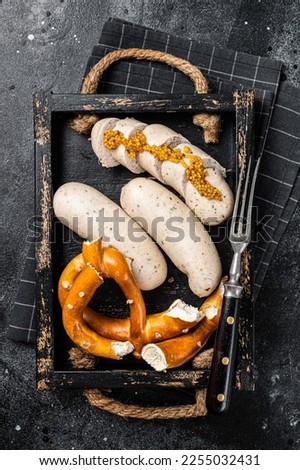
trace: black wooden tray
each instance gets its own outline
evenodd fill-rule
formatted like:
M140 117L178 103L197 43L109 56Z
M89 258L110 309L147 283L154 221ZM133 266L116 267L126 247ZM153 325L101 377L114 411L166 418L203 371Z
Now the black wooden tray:
M96 188L118 204L121 187L135 176L122 166L110 169L102 168L93 152L88 138L73 132L68 122L79 113L99 113L102 118L116 114L121 117L133 116L147 123L162 123L182 134L215 158L227 169L227 180L233 191L236 183L236 155L239 150L240 134L248 124L252 125L253 113L245 114L245 100L233 94L191 95L176 96L172 95L155 97L135 95L66 95L37 92L34 97L35 127L36 209L36 213L37 305L37 386L39 390L51 387L65 388L146 387L176 387L201 388L207 385L209 370L194 370L190 364L165 372L156 372L143 361L128 357L119 362L100 358L94 370L74 370L68 358L68 351L74 345L64 332L61 317L61 310L57 297L57 283L62 270L71 258L81 251L82 240L62 226L53 216L52 202L53 194L60 185L70 181L84 182ZM236 386L241 389L253 389L253 329L254 313L251 290L252 270L250 266L248 289L243 298L240 322ZM178 297L195 306L199 306L203 302L189 290L185 276L177 270L168 259L168 279L175 278L173 283L166 281L163 285L151 292L143 292L148 312L156 312L165 309ZM202 138L202 130L192 124L192 115L199 112L222 113L222 130L220 143L216 145L205 145ZM95 294L91 306L97 309L101 304L101 312L109 315L112 310L124 315L124 305L117 287L110 281L101 287L101 298ZM226 237L227 225L211 228L210 232L217 246L222 262L224 275L228 273L232 252ZM213 337L205 347L213 347Z

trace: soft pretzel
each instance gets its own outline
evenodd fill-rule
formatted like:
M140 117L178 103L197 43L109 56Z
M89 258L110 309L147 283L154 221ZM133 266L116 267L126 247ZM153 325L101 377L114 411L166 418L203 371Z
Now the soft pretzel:
M83 312L83 319L90 328L101 336L112 339L117 339L120 341L127 341L130 337L130 323L128 318L124 319L112 318L97 312L86 306ZM75 280L84 267L86 267L82 253L81 253L71 260L65 268L60 277L58 285L58 295L60 304L63 308L69 291L73 285Z
M101 238L93 242L83 242L83 257L87 265L92 265L102 276L114 279L121 288L129 304L130 312L130 337L136 353L140 353L143 344L143 337L146 321L146 310L144 300L140 290L136 282L125 258L119 251L112 247L108 247L102 248Z
M202 305L200 311L204 314L204 318L200 324L184 335L155 344L147 344L142 351L142 358L154 368L158 371L178 367L187 362L203 348L211 335L217 327L221 311L224 289L222 280L220 285L215 291Z
M193 307L187 305L178 298L169 308L159 313L147 315L143 338L145 343L161 341L182 334L182 332L195 326L201 320L203 316L199 310ZM112 318L97 312L86 306L83 312L83 319L88 326L95 332L101 336L112 339L117 339L120 341L128 341L130 338L130 322L129 318ZM58 288L58 295L61 306L65 303L69 291L73 285L76 278L85 266L83 254L80 254L71 260L66 267L60 277ZM99 269L104 269L96 259L95 263ZM108 273L103 271L102 277L107 277ZM132 299L128 299L130 304ZM86 252L87 244L84 249ZM93 257L96 254L94 250Z
M221 309L223 294L223 284L206 300L199 311L180 300L175 301L167 310L158 314L147 316L144 301L140 290L129 268L124 256L114 248L110 247L103 248L101 238L91 242L84 242L82 254L78 255L66 267L59 280L59 299L63 308L63 324L68 335L80 348L93 355L116 359L120 359L124 356L134 351L134 355L138 358L142 358L158 371L179 366L191 359L205 344L210 336L217 326ZM96 321L94 312L87 306L97 289L108 277L113 279L119 284L130 306L130 318L125 320L108 318L98 314ZM100 325L104 317L107 325L101 329L106 331L107 335L111 335L111 330L117 338L105 337L89 326ZM203 318L202 323L196 325ZM88 325L85 319L89 321Z
M120 359L125 355L133 351L134 347L130 341L122 342L113 340L102 337L89 328L83 320L83 312L89 302L93 296L97 288L103 283L103 279L93 267L85 266L75 280L71 289L68 293L67 297L63 306L63 325L68 335L76 345L85 351L96 356L100 356L115 359Z
M152 314L148 314L146 318L146 323L143 336L144 345L150 342L159 342L179 335L183 332L194 327L203 317L202 313L197 309L186 304L178 298L169 308L159 313ZM118 338L123 340L130 339L130 321L128 318L116 319L100 314L91 309L87 309L84 314L84 320L94 331L103 336L117 339Z

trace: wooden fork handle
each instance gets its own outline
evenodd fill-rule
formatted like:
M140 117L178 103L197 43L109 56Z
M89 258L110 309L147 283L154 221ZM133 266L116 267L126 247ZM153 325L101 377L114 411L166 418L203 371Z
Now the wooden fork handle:
M240 305L240 298L228 297L225 293L218 329L216 335L213 357L208 386L206 404L208 410L215 413L221 413L228 409L230 401L234 375L238 333L238 328Z

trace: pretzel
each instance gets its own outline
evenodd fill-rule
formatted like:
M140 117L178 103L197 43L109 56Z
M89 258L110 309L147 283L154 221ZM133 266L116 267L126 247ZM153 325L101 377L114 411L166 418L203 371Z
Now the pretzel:
M133 276L125 257L113 247L103 247L101 238L91 242L83 242L82 253L73 258L64 270L59 281L58 292L59 300L63 310L63 322L65 330L74 343L85 351L96 356L101 356L114 359L120 359L132 352L136 358L143 358L158 370L176 367L186 362L198 352L204 345L211 334L217 326L222 296L220 288L206 300L200 310L190 306L178 299L167 309L162 312L146 316L145 304L140 290ZM127 300L130 310L130 317L121 319L108 317L90 309L88 305L95 292L103 283L105 278L113 278L121 288ZM157 366L155 357L163 358Z
M145 343L161 341L182 334L182 331L193 327L200 321L203 316L198 309L193 309L189 315L185 314L183 302L177 299L169 308L159 313L147 315L143 338ZM126 341L130 340L130 320L127 318L112 318L97 312L86 306L83 312L83 319L90 328L98 334L106 338L115 339L121 341ZM71 288L76 278L85 265L84 258L81 253L71 260L60 277L58 289L58 295L61 306L63 306L67 297L68 292ZM102 276L107 278L107 273L103 272ZM101 268L97 260L96 261L99 270ZM104 249L104 255L106 258L106 249ZM177 308L177 314L175 308L181 306L180 310ZM129 299L130 302L134 299Z
M202 305L200 311L205 315L201 323L189 332L182 336L176 338L163 341L158 344L147 344L142 351L142 358L158 371L178 367L187 362L204 347L212 333L216 330L221 312L224 289L223 284L225 279L223 279L219 287L214 292Z
M67 334L81 349L93 355L116 359L120 359L125 355L131 353L134 347L129 341L125 342L119 342L102 337L89 328L83 320L82 315L84 309L93 296L97 288L103 283L103 279L93 267L85 266L75 280L73 285L67 296L66 300L63 306L63 324ZM86 285L90 288L85 289Z
M138 356L143 346L143 334L146 322L146 310L144 301L140 289L137 284L129 267L125 257L116 249L112 247L102 248L102 243L100 238L94 242L83 242L83 255L84 259L87 264L91 263L101 273L103 277L113 278L121 288L129 304L130 312L130 339L135 349L135 355Z
M128 319L118 319L109 317L96 312L89 307L85 307L83 311L83 319L90 328L101 336L121 341L129 341L130 335L130 323ZM83 255L81 253L71 260L65 268L59 279L58 288L58 296L60 304L63 308L69 291L73 285L76 278L85 266Z
M180 335L184 330L193 328L201 320L203 316L200 311L196 309L184 318L180 317L174 317L174 312L176 307L181 305L180 309L182 317L184 309L182 305L186 305L178 298L169 308L159 313L147 314L146 321L143 337L145 345L150 342L159 342ZM96 312L91 309L84 311L84 319L89 326L96 332L106 337L125 340L130 338L130 322L128 318L120 319L114 319Z
M130 342L127 334L125 335L116 334L121 332L116 330L115 339L120 339L126 342L125 350L131 352L134 348L138 356L143 345L142 336L144 330L146 318L145 304L140 290L130 270L125 258L119 251L112 247L103 248L101 238L92 242L83 242L83 253L74 258L65 269L59 281L58 293L60 302L63 307L63 322L67 333L76 344L94 355L103 355L107 357L115 358L116 355L114 351L103 354L86 349L86 341L82 338L74 333L79 323L81 328L86 328L98 337L99 342L108 345L107 341L111 342L112 338L106 338L96 333L88 327L84 320L84 314L86 315L90 310L87 306L95 291L103 282L103 278L111 277L119 284L123 292L130 303ZM106 328L110 325L117 326L118 320L110 319L106 318ZM88 268L94 273L87 276L86 268ZM74 304L74 289L77 296ZM96 279L101 279L101 282L96 283ZM72 328L73 320L77 322ZM71 316L69 310L73 310ZM82 300L79 302L77 297Z

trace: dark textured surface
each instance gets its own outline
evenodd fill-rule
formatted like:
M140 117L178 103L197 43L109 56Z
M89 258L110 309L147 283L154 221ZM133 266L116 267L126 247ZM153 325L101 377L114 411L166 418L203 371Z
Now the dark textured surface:
M1 360L1 410L4 420L1 430L1 446L5 448L33 449L73 448L140 449L144 448L199 449L253 449L260 448L277 449L300 448L299 365L300 342L298 329L299 319L299 282L300 210L296 212L278 248L257 303L256 346L257 388L254 393L234 393L231 410L224 416L212 416L192 420L145 422L137 420L127 420L107 414L88 405L80 392L41 393L35 390L35 352L32 347L13 343L5 339L7 319L15 294L25 252L26 222L33 212L33 161L32 94L34 86L51 89L56 92L77 92L91 47L97 42L103 23L112 15L178 34L282 60L286 65L283 78L299 85L298 63L299 59L299 1L219 1L215 0L159 1L148 0L96 1L2 0L0 6L3 11L2 52L5 75L2 81L1 100L2 119L1 194L4 210L2 244L5 248L2 264L2 297L1 334L4 345ZM140 392L131 399L144 403L156 401L154 393L148 401L148 392Z

